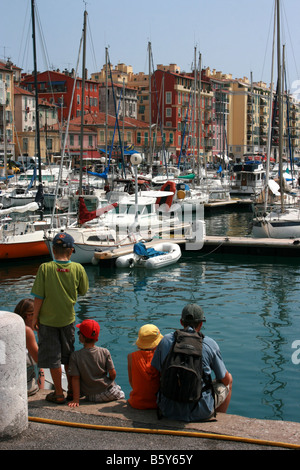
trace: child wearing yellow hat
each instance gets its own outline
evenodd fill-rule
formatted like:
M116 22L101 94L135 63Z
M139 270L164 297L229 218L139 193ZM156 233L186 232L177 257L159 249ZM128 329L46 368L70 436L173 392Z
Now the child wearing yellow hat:
M128 402L133 408L140 409L153 409L157 408L156 399L156 395L159 389L159 385L160 377L158 372L151 364L154 353L157 346L163 337L157 327L152 324L146 324L141 327L139 331L136 343L138 350L128 355L128 372L129 382L132 388Z

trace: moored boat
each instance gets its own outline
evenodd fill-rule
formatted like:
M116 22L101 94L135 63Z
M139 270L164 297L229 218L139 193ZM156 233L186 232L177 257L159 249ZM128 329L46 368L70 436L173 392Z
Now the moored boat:
M121 256L116 259L116 266L124 268L130 267L131 268L136 267L150 269L158 269L175 263L181 258L181 250L178 244L169 242L165 242L155 245L155 248L146 248L145 244L141 242L134 245L133 252L126 255Z

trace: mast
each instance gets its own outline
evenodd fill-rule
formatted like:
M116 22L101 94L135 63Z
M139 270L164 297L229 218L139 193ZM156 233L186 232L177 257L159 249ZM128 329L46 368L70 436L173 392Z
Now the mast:
M80 139L80 172L79 191L79 195L82 195L82 181L83 159L83 136L84 114L85 86L85 77L86 73L85 69L86 49L86 22L87 12L85 9L84 13L83 34L83 49L82 72L82 83L81 106L81 130L80 134L81 138Z
M198 86L199 90L198 95L198 155L197 176L197 184L200 184L200 164L201 160L200 159L201 147L202 123L201 102L201 91L202 85L201 76L202 60L202 56L200 52L199 55L199 81ZM205 171L205 175L207 170L206 165L206 157L204 156Z
M106 46L105 51L105 100L105 168L107 165L107 160L108 140L108 49Z
M267 152L266 175L266 185L265 189L264 208L265 212L267 210L269 190L269 172L270 168L271 146L272 125L273 99L273 81L274 59L275 40L276 20L276 7L274 10L274 16L273 39L272 54L271 77L270 89L269 104L269 120L268 133Z
M152 117L151 98L151 42L148 42L148 50L149 70L149 163L152 169L152 121L151 122Z
M279 122L279 168L280 184L281 206L281 213L284 210L283 205L284 198L283 189L284 188L283 181L283 173L282 168L283 170L282 160L283 154L282 156L283 146L283 124L282 101L282 96L281 63L281 52L280 29L280 1L276 0L277 10L277 60L278 82L278 100Z
M192 141L193 160L192 165L193 173L195 173L195 156L196 148L195 144L196 138L196 92L197 74L196 59L197 49L198 48L194 47L194 90L193 95L194 93L193 108L193 129L192 136L193 134ZM193 184L194 186L194 182L193 180Z
M39 180L40 184L42 183L41 168L41 163L40 140L40 135L39 116L38 95L37 72L37 64L36 45L35 22L35 0L31 0L32 29L33 49L34 71L34 78L35 94L36 116L36 138L37 154L38 160L39 176Z

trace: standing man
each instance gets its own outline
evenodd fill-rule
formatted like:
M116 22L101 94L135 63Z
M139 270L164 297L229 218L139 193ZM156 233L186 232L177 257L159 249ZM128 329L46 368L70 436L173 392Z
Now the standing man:
M74 251L74 240L72 236L63 232L56 235L53 240L53 252L54 260L42 264L39 268L31 293L34 297L34 303L33 328L38 331L39 343L38 361L39 367L49 368L54 385L55 391L48 394L46 400L60 404L66 402L62 386L62 369L60 365L64 364L66 372L68 371L69 357L74 350L75 336L75 312L74 308L78 295L85 295L89 286L88 278L85 270L82 265L71 261L71 256ZM72 395L71 383L67 373L68 383L68 395Z
M188 304L183 308L180 322L183 327L185 332L192 335L195 339L189 341L198 348L198 338L202 337L202 346L200 347L201 363L197 366L202 377L202 392L196 401L170 398L175 388L173 386L171 391L166 390L165 396L162 389L158 395L158 406L162 416L175 420L180 420L189 422L206 420L212 417L215 412L226 412L230 402L232 389L232 376L227 370L221 356L220 350L218 344L211 338L207 336L203 336L200 332L203 322L206 321L201 307L195 304ZM163 375L165 361L175 342L176 331L165 335L158 345L152 360L152 365ZM189 388L190 384L185 381L182 385L183 394ZM206 385L211 383L211 377L213 371L215 378L212 382L212 386ZM189 340L188 335L184 335L187 337L187 344Z

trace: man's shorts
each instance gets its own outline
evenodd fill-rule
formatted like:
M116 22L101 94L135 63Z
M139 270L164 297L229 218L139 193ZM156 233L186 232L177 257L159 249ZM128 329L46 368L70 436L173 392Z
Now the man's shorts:
M74 350L75 336L75 322L74 322L64 327L53 327L40 324L39 326L38 339L38 344L39 348L38 353L38 366L42 368L59 368L63 364L68 365L70 356Z
M221 382L213 380L213 386L215 394L215 407L216 409L224 402L228 395L229 391L229 386L230 385L226 386Z

